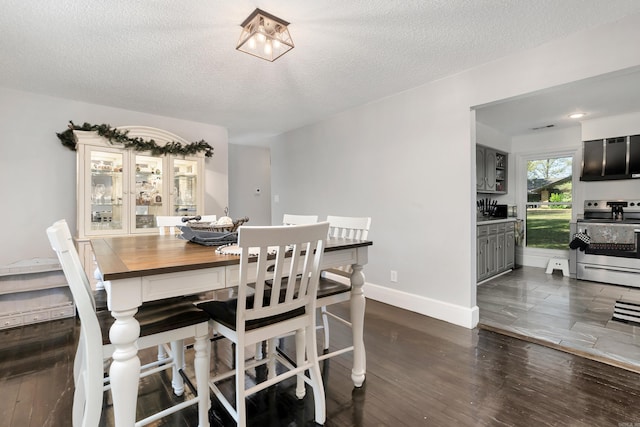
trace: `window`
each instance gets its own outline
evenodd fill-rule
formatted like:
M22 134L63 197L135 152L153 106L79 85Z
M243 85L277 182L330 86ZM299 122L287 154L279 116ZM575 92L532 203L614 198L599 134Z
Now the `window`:
M527 161L527 194L525 239L527 247L534 248L557 249L567 249L570 238L569 224L571 220L572 206L572 157L556 157L552 158L540 158Z

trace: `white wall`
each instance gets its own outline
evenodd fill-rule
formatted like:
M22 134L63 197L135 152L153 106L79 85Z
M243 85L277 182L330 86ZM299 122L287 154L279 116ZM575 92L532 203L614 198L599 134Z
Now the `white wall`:
M234 144L229 144L229 202L230 214L231 218L249 217L249 225L271 225L271 182L270 151L268 147L249 146Z
M482 145L491 147L505 152L509 152L511 148L511 137L491 127L480 122L476 121L475 125L476 127L476 143Z
M76 228L76 154L61 144L55 134L65 130L70 119L77 124L88 122L94 124L106 123L113 126L138 125L162 128L191 141L205 140L214 147L214 156L205 160L206 212L221 215L224 207L228 205L228 137L226 129L222 127L91 104L0 88L0 127L2 134L0 145L0 183L2 181L0 219L3 237L0 249L0 266L35 258L54 258L44 230L55 221L64 218L69 222L71 230Z
M621 136L634 135L640 134L640 111L625 114L589 120L582 121L582 136L585 141L596 139L609 138Z
M280 202L273 205L272 218L278 218L286 211L306 213L373 216L370 238L374 241L365 271L367 276L367 296L461 325L474 328L478 320L475 293L475 141L471 129L476 116L469 113L471 107L640 64L638 39L640 35L640 15L635 15L610 25L574 35L342 113L316 124L269 139L272 146L272 194L280 196ZM398 283L391 283L389 278L391 269L398 271Z

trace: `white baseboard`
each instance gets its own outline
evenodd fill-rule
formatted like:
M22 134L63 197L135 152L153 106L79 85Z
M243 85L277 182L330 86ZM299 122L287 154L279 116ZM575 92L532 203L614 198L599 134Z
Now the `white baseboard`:
M517 256L520 261L520 265L533 267L546 268L550 259L553 258L565 258L569 259L569 250L556 250L548 249L526 248L518 248L519 250Z
M418 295L412 294L394 289L368 283L364 284L364 297L441 320L470 329L472 329L477 326L479 319L479 308L476 306L470 308L452 304Z
M533 267L546 268L548 262L551 257L543 255L523 255L521 265L526 266Z
M477 282L476 286L479 286L484 283L494 279L501 276L509 273L513 271L513 269L509 269L507 270L502 272L483 280L484 281Z

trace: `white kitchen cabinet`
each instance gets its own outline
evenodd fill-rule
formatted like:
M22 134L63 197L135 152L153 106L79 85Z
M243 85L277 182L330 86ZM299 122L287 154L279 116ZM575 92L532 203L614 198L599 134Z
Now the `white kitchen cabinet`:
M77 238L81 241L92 237L137 234L154 234L158 232L155 222L156 216L179 215L191 216L204 214L204 153L189 156L171 155L155 155L124 148L121 144L111 142L92 131L74 131L77 141ZM146 127L119 127L120 131L128 130L128 137L138 137L144 140L153 140L159 145L175 142L185 145L191 144L177 135L158 129Z

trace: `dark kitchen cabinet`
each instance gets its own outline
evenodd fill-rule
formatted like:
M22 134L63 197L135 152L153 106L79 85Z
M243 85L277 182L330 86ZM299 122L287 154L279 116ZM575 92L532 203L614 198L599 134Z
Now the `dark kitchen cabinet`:
M495 260L496 271L504 271L506 263L506 238L505 233L498 233L496 236L496 241L497 245L496 252L496 262Z
M583 157L582 174L581 179L583 180L598 179L602 177L604 152L604 142L601 138L600 140L583 141Z
M640 135L634 135L629 137L629 173L632 178L636 178L640 177Z
M507 170L508 157L507 153L502 152L489 147L478 145L476 147L476 172L477 192L484 193L490 193L503 194L507 192Z
M488 277L487 266L488 240L486 236L482 237L478 234L477 241L477 281L483 280ZM478 233L481 233L480 228L478 228Z
M620 137L618 138L608 138L606 144L606 153L605 176L625 175L627 166L627 142L625 137Z
M512 224L507 224L505 235L505 270L513 269L515 265L515 238L514 223L510 223Z
M476 146L476 174L477 192L485 189L486 176L485 153L485 148L480 146Z
M623 136L585 141L583 143L583 155L581 181L611 180L640 178L640 135L633 135L631 136Z
M515 221L506 221L506 222L478 225L477 230L477 281L479 282L514 268L515 262Z

